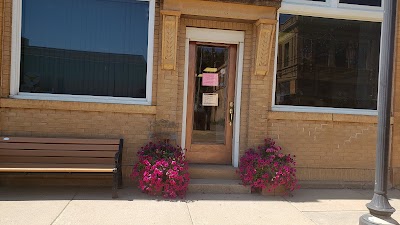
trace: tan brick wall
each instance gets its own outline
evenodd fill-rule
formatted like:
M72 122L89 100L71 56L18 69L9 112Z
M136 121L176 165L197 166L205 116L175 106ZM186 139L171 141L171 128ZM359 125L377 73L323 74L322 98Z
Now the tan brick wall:
M254 58L256 35L255 21L236 21L211 18L195 18L182 16L179 23L177 58L177 69L173 71L161 70L161 31L160 4L157 0L155 24L154 51L153 95L154 113L147 110L130 112L125 109L99 111L95 103L86 110L77 110L75 105L71 106L71 110L50 104L42 108L38 107L35 101L31 101L34 106L30 105L23 106L16 99L15 108L9 105L0 109L0 135L7 135L67 137L125 138L124 157L123 163L125 180L128 177L137 149L149 139L150 123L156 120L166 119L177 123L176 142L180 143L182 122L186 27L196 27L245 31L245 38L240 137L240 150L242 154L248 148L260 144L266 136L275 138L278 144L283 146L285 152L297 155L299 178L303 180L341 182L346 181L373 182L376 130L376 117L307 113L279 113L271 111L273 79L273 69L265 76L254 76ZM11 33L11 0L3 0L0 4L1 53L1 97L5 98L9 96ZM393 127L393 152L391 161L394 172L400 168L400 128L396 122ZM394 121L400 120L400 99L394 98ZM400 83L396 78L395 85L395 96L400 96ZM274 55L275 50L273 47L269 53ZM274 57L270 57L273 66ZM400 179L395 179L398 184Z
M88 103L77 105L77 103L28 100L15 100L5 108L0 108L0 135L14 136L67 137L92 138L124 138L123 161L123 174L125 181L127 181L135 159L137 150L144 144L149 141L150 135L150 125L155 119L155 113L152 108L148 109L143 106L132 109L131 106ZM0 68L1 74L1 98L8 98L10 91L11 34L12 0L5 0L0 2L0 24L1 62ZM154 50L153 102L153 106L157 101L157 82L159 38L160 29L159 2L156 6ZM108 110L100 111L97 110L106 107Z
M177 113L181 108L177 107L178 101L178 93L177 89L178 85L178 69L174 70L163 70L161 65L162 63L161 54L162 56L162 31L163 27L162 18L160 11L161 6L156 12L157 16L159 16L158 25L157 27L158 31L157 37L159 41L158 40L158 45L157 54L161 57L157 57L157 61L154 62L159 65L160 65L153 75L158 77L157 84L157 97L156 101L157 105L157 109L156 120L158 121L162 120L166 120L170 122L176 123ZM178 144L177 138L175 132L178 130L177 123L175 128L168 130L173 132L173 134L169 135L168 139L171 139L171 143ZM177 47L179 50L179 42Z
M375 154L376 124L324 121L309 121L287 120L268 120L268 136L274 138L278 144L282 146L285 152L296 155L296 159L299 173L299 179L304 180L329 180L336 179L339 181L358 181L373 182L373 171L375 163ZM359 173L365 173L367 170L366 174L360 177ZM331 171L338 170L333 173L326 170ZM343 172L348 174L342 174Z
M148 141L150 129L149 128L150 122L154 120L154 115L144 114L113 113L111 112L94 112L76 111L43 109L27 109L1 108L0 112L1 128L1 136L24 136L47 137L66 137L89 138L124 138L123 161L124 176L127 177L129 174L134 161L136 157L135 153L142 145Z
M400 184L400 123L396 121L400 121L400 41L399 37L400 33L399 34L400 24L400 18L398 15L397 20L396 33L397 31L395 58L394 78L393 85L394 90L393 91L393 106L392 111L395 123L394 122L393 129L392 149L391 160L391 165L393 168L392 178L394 185L399 186ZM400 6L398 6L398 13L400 9Z
M0 27L0 31L1 37L0 41L2 53L0 57L1 61L1 65L0 69L1 73L1 81L0 86L1 88L0 97L7 97L10 92L10 76L11 54L11 35L12 25L11 27L12 21L12 0L4 0L0 2L1 8Z
M253 53L251 59L251 64L250 71L251 69L251 74L248 85L249 95L244 98L242 103L248 107L248 111L243 112L247 118L248 122L247 128L248 132L247 137L247 148L251 146L255 146L264 142L262 141L266 138L267 130L267 123L268 113L271 109L272 101L272 93L274 70L275 44L274 44L269 54L273 55L270 63L271 67L268 74L264 76L255 75L255 68L254 66L255 56ZM257 27L253 26L253 40L256 40L256 28ZM256 46L254 43L252 51L256 53ZM247 149L242 147L240 150L241 154ZM274 34L273 44L275 43L275 36Z

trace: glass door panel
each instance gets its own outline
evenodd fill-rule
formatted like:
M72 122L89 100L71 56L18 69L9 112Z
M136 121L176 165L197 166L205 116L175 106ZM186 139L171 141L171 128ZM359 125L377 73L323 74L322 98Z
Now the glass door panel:
M228 90L227 86L228 76L228 71L229 52L228 47L197 45L196 48L196 60L195 77L194 98L192 143L201 144L225 144L225 135L226 125L225 120L227 113L227 100Z

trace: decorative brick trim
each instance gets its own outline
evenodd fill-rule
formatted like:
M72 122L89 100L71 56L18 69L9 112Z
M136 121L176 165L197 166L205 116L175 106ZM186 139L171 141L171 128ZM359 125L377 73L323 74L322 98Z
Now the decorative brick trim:
M181 13L178 11L172 11L162 10L161 13L163 17L162 30L162 69L167 70L176 70L177 50L177 40L179 20Z
M270 69L270 63L272 55L271 50L273 46L273 42L275 33L275 28L276 20L266 19L261 19L256 22L257 32L256 47L255 70L255 75L267 75Z

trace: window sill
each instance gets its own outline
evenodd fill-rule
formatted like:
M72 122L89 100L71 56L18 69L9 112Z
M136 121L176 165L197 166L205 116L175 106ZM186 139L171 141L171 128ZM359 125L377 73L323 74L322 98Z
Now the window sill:
M378 122L377 111L373 110L360 110L363 111L373 111L376 113L372 114L360 113L362 112L354 113L344 112L343 110L339 110L331 109L331 112L325 111L327 112L316 111L314 107L303 107L308 108L309 112L305 111L295 110L296 107L283 107L288 109L284 110L280 109L283 106L272 106L272 111L268 113L268 119L285 120L310 121L341 122L356 123L360 123L377 124ZM395 119L391 116L391 123L392 125ZM289 111L288 108L292 108ZM353 111L358 111L357 109Z
M128 104L113 104L107 103L85 102L62 101L60 100L41 100L13 98L0 98L0 108L6 108L29 109L39 109L60 110L77 111L100 112L126 113L131 114L156 114L156 106L151 106Z
M101 96L79 95L58 94L36 93L29 93L21 92L15 95L11 95L10 98L19 99L42 100L58 101L73 102L79 102L102 103L121 104L140 105L150 105L150 102L143 98L137 98L119 97Z
M272 106L272 111L289 112L299 112L312 113L333 114L338 114L357 115L377 116L378 114L377 110L359 109L338 108L320 107L301 106L281 105L276 105Z

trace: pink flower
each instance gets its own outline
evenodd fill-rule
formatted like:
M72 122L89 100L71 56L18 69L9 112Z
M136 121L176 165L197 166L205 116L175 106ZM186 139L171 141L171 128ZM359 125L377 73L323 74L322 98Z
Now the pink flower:
M170 198L183 197L186 193L190 178L189 179L188 165L183 154L184 150L179 147L175 147L166 143L152 143L150 142L138 152L139 162L135 164L131 176L131 178L138 181L138 187L144 192L150 195L160 195L166 198Z
M264 145L258 146L257 150L253 149L248 149L240 159L239 169L237 172L239 173L244 185L250 185L252 189L264 188L268 187L271 191L282 185L286 188L287 191L292 191L298 188L296 174L295 163L293 158L288 155L283 154L280 146L276 146L274 141L271 139L265 139Z

